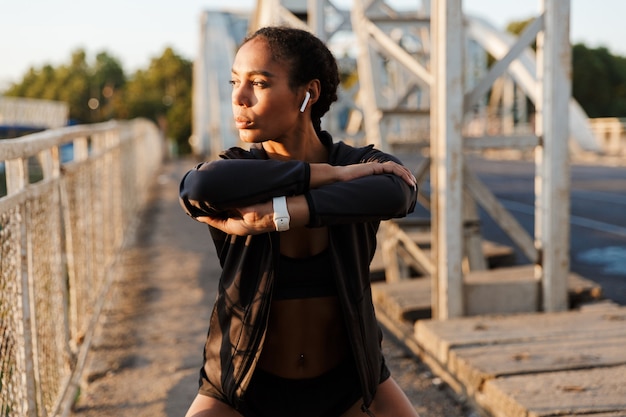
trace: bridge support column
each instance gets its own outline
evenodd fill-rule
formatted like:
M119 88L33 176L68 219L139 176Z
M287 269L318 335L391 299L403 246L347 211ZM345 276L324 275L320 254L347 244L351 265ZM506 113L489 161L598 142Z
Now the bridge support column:
M537 38L537 69L540 88L537 113L537 133L541 141L535 152L536 165L535 191L537 200L535 206L535 244L539 253L535 269L542 281L543 311L565 311L568 307L568 294L567 281L569 272L570 184L569 151L568 145L569 133L569 103L571 95L571 51L569 39L570 0L542 0L542 10L544 17L544 29Z
M463 275L462 267L463 251L462 237L463 165L462 139L463 105L463 54L464 48L463 33L462 0L442 0L434 2L431 17L433 85L431 92L431 151L432 155L431 180L433 184L432 206L432 240L436 266L433 276L432 306L433 318L440 319L464 316Z

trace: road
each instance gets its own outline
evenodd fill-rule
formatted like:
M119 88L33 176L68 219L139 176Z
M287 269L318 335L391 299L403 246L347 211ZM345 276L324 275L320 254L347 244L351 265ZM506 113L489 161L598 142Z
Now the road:
M626 166L606 166L586 164L571 164L571 187L570 270L601 285L605 297L626 306ZM466 160L471 171L476 174L510 212L530 235L534 235L534 165L533 161L507 160L490 160L472 156ZM480 210L481 224L481 231L485 239L515 247L510 239L489 217L484 211ZM524 255L517 251L517 264L528 264ZM430 215L425 209L418 209L416 216Z

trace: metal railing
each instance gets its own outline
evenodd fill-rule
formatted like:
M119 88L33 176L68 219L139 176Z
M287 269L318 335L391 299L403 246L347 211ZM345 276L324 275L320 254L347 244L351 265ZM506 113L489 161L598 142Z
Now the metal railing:
M622 157L626 156L626 118L608 117L610 118L600 118L590 119L591 128L595 136L600 142L602 153L608 156Z
M5 178L6 190L0 200L0 416L56 416L67 415L76 394L93 331L107 291L110 286L112 268L147 194L151 181L162 160L163 139L156 126L147 120L138 119L126 122L111 122L49 130L20 138L0 141L0 176Z

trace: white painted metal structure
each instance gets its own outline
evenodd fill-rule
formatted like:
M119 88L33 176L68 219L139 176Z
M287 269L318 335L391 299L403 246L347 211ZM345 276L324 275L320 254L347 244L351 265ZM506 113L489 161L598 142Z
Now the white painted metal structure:
M463 191L463 154L462 137L463 111L463 34L462 1L458 0L434 1L431 17L432 54L431 115L431 152L432 212L432 230L435 268L432 276L433 282L432 309L434 318L444 319L464 315L463 278L463 229L462 225Z
M367 96L371 106L364 106L365 119L375 122L365 126L368 139L375 140L387 137L381 130L381 118L380 71L391 67L386 61L394 59L411 72L420 83L417 87L430 90L430 147L432 195L431 206L434 261L433 276L433 316L441 319L462 316L466 310L464 305L463 260L469 253L471 238L464 241L464 217L472 208L475 198L519 246L534 264L543 288L543 308L546 312L567 309L567 292L566 281L569 270L569 197L568 140L570 108L569 71L569 1L543 0L542 13L509 48L495 57L500 59L474 84L472 91L466 88L464 51L467 49L461 0L440 0L432 2L429 56L410 57L408 52L391 43L392 36L379 29L375 22L384 20L374 12L382 12L391 18L392 14L382 1L356 1L353 7L353 27L359 41L360 53L367 56L359 62L361 88L370 90ZM539 46L535 80L527 78L523 85L532 93L537 110L536 132L506 139L502 136L463 138L464 122L475 104L479 104L496 80L506 73L510 66L520 66L518 58L536 37ZM518 147L534 149L537 156L536 207L536 226L534 238L530 237L484 186L464 166L464 149ZM478 35L478 40L488 41L495 37ZM428 13L429 5L426 1L423 9Z
M601 143L602 150L606 155L620 157L626 157L626 118L598 118L596 119L591 119L591 128L594 133L594 135Z
M408 250L433 274L434 291L433 304L434 317L442 319L464 315L464 260L469 259L470 268L484 268L481 251L476 249L481 237L465 226L476 219L476 203L482 206L533 263L543 287L543 308L546 312L567 309L566 277L569 271L569 198L568 131L578 134L577 141L582 148L592 148L596 146L583 113L571 99L570 88L569 0L541 0L542 12L517 40L493 32L479 19L469 19L462 14L462 0L434 0L421 2L420 11L398 12L383 0L354 0L350 13L350 21L358 47L357 64L360 86L352 110L362 113L361 122L367 141L387 150L399 143L417 144L431 153L426 163L417 168L417 177L423 180L430 170L432 227L434 263L414 246ZM529 235L464 164L464 152L489 148L533 150L536 156L536 227L534 236ZM347 15L329 1L301 1L259 0L250 23L251 30L264 25L283 24L307 28L302 18L308 19L308 27L330 44L339 26L344 31L348 24ZM504 105L521 92L533 102L537 110L534 130L525 124L522 130L506 120L506 128L487 136L482 131L469 136L468 122L474 119L474 110L486 105L489 90L501 91ZM481 63L481 51L477 47L483 48L499 60L488 69ZM538 47L537 60L529 56L529 46L536 38ZM408 241L396 236L395 241Z
M18 126L36 128L54 128L66 126L68 121L69 113L69 108L67 103L48 100L8 97L0 97L0 126Z
M536 196L535 211L535 242L538 252L536 272L542 283L543 310L548 311L562 311L568 308L567 280L569 272L570 192L570 173L568 147L571 89L571 46L569 40L570 0L543 0L541 4L543 25L537 36L538 66L537 71L540 82L537 118L537 134L540 140L535 150L536 166L535 192Z
M230 66L234 58L236 47L239 42L245 35L247 24L247 18L236 12L223 12L207 11L202 14L200 24L200 38L198 56L194 62L193 85L193 109L192 126L193 132L190 141L194 153L214 157L223 149L234 146L238 143L238 136L232 121L232 112L230 100Z

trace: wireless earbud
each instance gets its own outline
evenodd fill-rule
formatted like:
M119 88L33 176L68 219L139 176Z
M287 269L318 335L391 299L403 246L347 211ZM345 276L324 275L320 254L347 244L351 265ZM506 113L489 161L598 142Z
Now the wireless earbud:
M308 91L305 93L305 97L303 102L300 108L300 112L304 112L308 103L310 99L311 95L309 91Z

